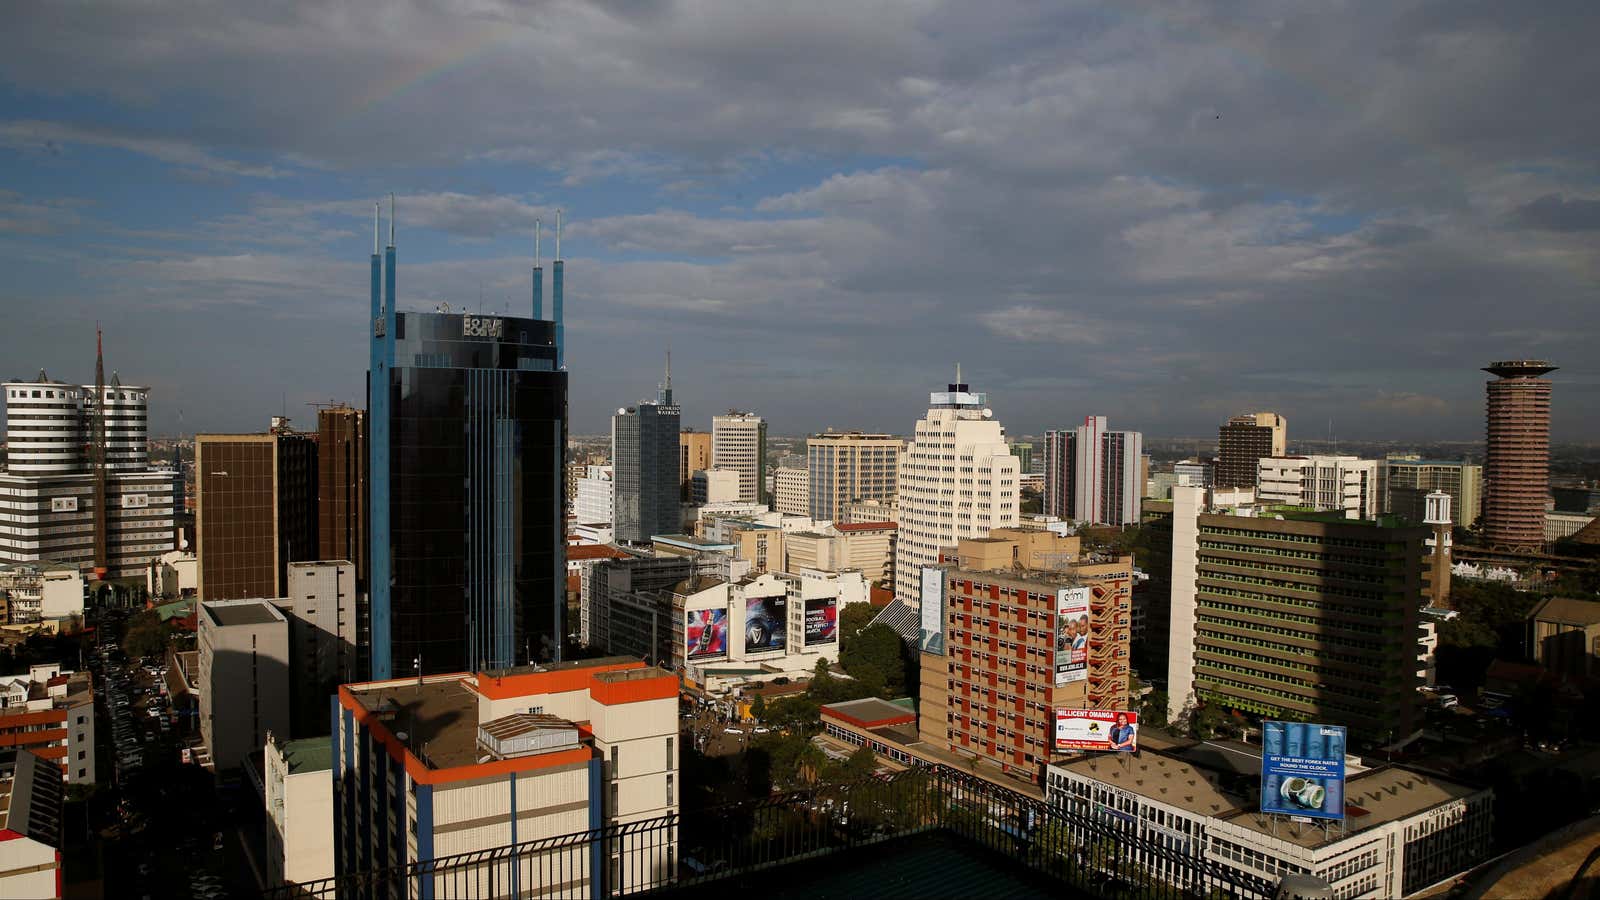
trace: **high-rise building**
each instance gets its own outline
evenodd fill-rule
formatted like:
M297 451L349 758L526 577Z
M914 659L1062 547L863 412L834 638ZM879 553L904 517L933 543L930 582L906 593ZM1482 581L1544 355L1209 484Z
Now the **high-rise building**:
M1354 519L1373 519L1380 513L1380 495L1378 489L1378 461L1348 456L1263 457L1258 463L1257 499L1264 503L1306 507L1318 511L1339 510Z
M218 771L238 769L249 755L262 749L267 733L289 734L291 725L291 683L288 621L282 611L267 599L239 599L199 603L198 617L199 722L202 738Z
M740 501L767 504L765 485L766 457L766 423L761 417L751 413L732 410L727 414L713 417L713 462L716 468L736 470L740 478Z
M1259 459L1287 456L1286 420L1280 414L1269 412L1258 412L1233 417L1219 428L1219 450L1214 476L1214 486L1226 488L1243 487L1255 488L1257 484Z
M150 560L175 547L175 470L148 467L146 419L149 388L122 384L116 372L103 386L70 384L52 380L42 370L34 381L5 383L7 467L0 475L0 565L47 561L70 564L108 578L134 577L144 571ZM103 373L103 360L97 355L97 373Z
M655 402L643 401L636 406L622 409L612 418L613 522L616 541L637 544L648 543L653 535L677 532L681 526L682 485L679 476L681 449L679 437L680 408L673 402L669 358L666 379L661 386Z
M780 467L773 472L773 510L786 515L803 516L810 516L809 489L810 475L806 469Z
M369 543L366 528L367 506L367 467L366 411L345 406L320 408L318 415L318 492L318 560L349 560L354 566L356 591L366 590L365 563Z
M291 672L291 699L293 736L322 734L327 726L327 700L340 684L364 680L358 669L355 566L349 560L319 560L291 563L285 597L273 601L289 622L288 637Z
M992 529L1017 525L1019 512L1020 479L1017 461L1005 441L1004 429L987 407L987 394L973 391L958 379L947 386L947 391L930 393L928 414L916 423L913 438L901 456L898 477L898 533L895 564L895 595L901 602L916 607L920 598L920 572L922 567L936 564L942 549L956 544L959 539L986 536Z
M1390 521L1345 521L1338 512L1312 513L1267 507L1250 517L1207 513L1201 488L1180 486L1173 490L1170 636L1168 651L1169 716L1176 720L1197 703L1209 703L1273 718L1346 725L1365 740L1400 739L1420 725L1417 688L1418 611L1424 599L1423 570L1429 527L1397 527Z
M586 475L578 481L573 511L576 522L580 524L609 524L613 522L615 497L614 470L613 465L592 465L587 467Z
M1425 521L1427 495L1435 491L1450 494L1455 526L1472 527L1481 514L1483 470L1481 466L1462 461L1427 460L1414 457L1389 457L1381 463L1379 470L1383 500L1383 512L1404 516L1414 522Z
M694 472L712 468L712 434L685 429L680 432L680 452L679 479L682 486L682 498L689 499L690 484Z
M1552 383L1541 377L1557 368L1542 360L1496 361L1483 370L1498 377L1487 384L1487 427L1484 506L1481 533L1482 541L1491 547L1525 551L1541 549L1544 542L1544 512L1549 493L1549 438Z
M987 537L962 540L944 553L947 563L918 573L923 588L919 730L924 741L953 752L969 752L999 765L1003 771L1040 782L1044 763L1054 755L1056 709L1128 710L1129 706L1129 620L1134 569L1131 555L1093 559L1079 555L1079 539L1031 529L1000 529Z
M461 673L342 686L339 690L332 770L335 871L341 876L415 864L598 829L628 834L617 826L676 815L685 786L679 779L678 676L635 660L612 657L499 672ZM668 882L676 875L679 856L675 830L643 847L622 838L597 842L593 853L563 855L575 866L508 865L503 855L484 853L482 865L465 862L449 871L447 894L470 897L527 896L558 891L588 896L633 894ZM424 875L418 895L429 896L435 881Z
M1011 443L1011 453L1018 458L1020 473L1024 475L1034 473L1034 447L1032 443L1016 441Z
M563 364L563 268L558 241L553 276L554 321L542 320L543 269L534 266L534 318L397 311L392 214L389 246L371 257L371 355L368 373L372 679L381 680L398 675L503 668L518 662L559 660L564 636L565 585L564 458L567 441L567 374Z
M196 511L199 568L198 593L203 601L287 597L288 562L316 559L319 552L318 444L313 435L292 431L285 420L274 416L272 429L262 434L196 434L195 443L197 480Z
M901 439L886 434L840 433L829 432L811 436L807 442L807 459L809 512L801 513L821 521L836 521L841 518L844 504L854 501L874 500L892 503L896 498L899 459L903 445Z
M1101 525L1126 525L1139 523L1141 497L1145 494L1145 464L1143 460L1141 432L1108 430L1105 416L1090 416L1075 430L1049 430L1045 436L1045 514Z

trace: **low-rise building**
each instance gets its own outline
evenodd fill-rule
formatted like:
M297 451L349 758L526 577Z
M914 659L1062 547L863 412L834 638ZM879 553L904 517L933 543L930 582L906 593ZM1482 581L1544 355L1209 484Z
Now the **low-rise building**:
M691 477L691 500L695 505L704 506L710 504L745 503L765 510L765 505L741 499L741 473L737 470L729 468L715 468L707 470L696 470Z
M852 524L858 523L893 522L898 523L898 503L894 500L869 500L854 500L840 504L839 522Z
M63 893L62 857L65 790L55 772L53 762L33 752L8 748L0 752L0 898L60 898Z
M152 597L176 599L192 596L196 593L198 585L198 558L193 552L185 550L173 550L151 560L146 575L146 589Z
M1135 757L1113 759L1095 755L1057 761L1047 767L1047 803L1072 815L1058 821L1086 830L1075 838L1097 840L1104 832L1088 833L1085 822L1096 822L1134 840L1121 844L1122 858L1159 880L1174 880L1173 856L1199 854L1218 866L1273 880L1294 873L1326 880L1337 898L1406 897L1479 864L1490 854L1493 792L1396 765L1346 774L1344 820L1329 826L1294 822L1260 812L1250 795L1259 776L1260 756L1253 757L1255 773L1201 762L1220 753L1251 762L1249 746L1201 747L1199 752L1167 752L1145 749ZM1184 889L1204 895L1209 885L1183 885Z
M333 800L331 775L333 743L329 736L290 741L269 733L263 756L263 793L265 805L265 885L270 888L287 883L303 883L334 877Z
M336 704L333 759L335 868L340 875L402 865L674 815L678 809L678 677L635 660L608 658L511 669L495 673L462 673L341 686ZM514 864L485 862L480 868L460 867L419 888L423 897L447 889L452 896L562 894L606 896L664 883L674 877L678 856L674 829L663 825L655 840L596 843L594 851L560 855L554 866L541 867L541 856L529 855Z
M1576 679L1600 675L1600 602L1574 598L1552 597L1539 602L1527 616L1529 644L1535 660L1553 673Z
M58 767L63 781L72 784L94 784L96 780L96 759L94 693L90 673L63 670L58 664L32 665L27 675L0 676L0 748L30 751Z
M267 732L289 734L291 729L291 690L289 624L283 612L271 600L250 599L203 602L200 606L197 644L200 693L198 700L201 736L217 771L239 768L246 756L263 747Z
M1545 512L1544 539L1546 543L1552 543L1575 535L1596 520L1595 516L1582 513Z
M892 521L855 523L838 523L813 531L799 531L788 534L785 541L785 570L790 571L808 569L836 572L857 569L869 583L893 581L893 567L898 526Z
M81 618L84 608L85 582L77 565L44 561L0 565L0 596L6 600L9 621L1 624L22 625L57 624L75 617Z
M748 576L732 581L702 575L674 587L672 594L673 666L687 672L696 683L737 680L739 676L797 676L813 670L819 659L836 662L839 648L838 623L840 610L855 603L868 603L867 587L859 572L826 572L807 570L794 573L771 572Z

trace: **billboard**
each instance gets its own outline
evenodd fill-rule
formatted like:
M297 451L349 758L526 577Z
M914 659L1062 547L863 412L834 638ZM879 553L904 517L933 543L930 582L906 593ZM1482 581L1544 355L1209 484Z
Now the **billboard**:
M1058 686L1087 679L1090 589L1086 587L1059 588L1056 603L1055 674L1054 683Z
M832 642L837 639L837 598L824 598L805 601L804 626L804 645L808 647Z
M1132 752L1137 751L1138 713L1113 710L1055 709L1055 736L1054 743L1056 751L1081 750Z
M1344 726L1268 721L1262 721L1261 812L1295 817L1342 820L1344 816L1344 793L1346 730Z
M686 659L693 660L726 655L728 648L728 631L727 611L723 609L686 610L685 642L686 646Z
M787 621L787 597L783 594L769 597L747 597L745 612L745 642L744 649L746 653L758 653L770 651L782 651L786 649L788 632Z
M921 569L920 612L920 636L919 645L921 651L940 655L944 654L945 582L945 572L942 568L926 567Z

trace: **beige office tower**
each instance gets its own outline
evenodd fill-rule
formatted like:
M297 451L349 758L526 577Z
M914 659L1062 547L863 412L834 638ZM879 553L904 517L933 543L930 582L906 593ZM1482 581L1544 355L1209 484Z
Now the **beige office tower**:
M1003 428L986 406L987 394L972 392L959 379L944 392L931 393L928 415L916 424L914 437L900 457L898 485L898 532L895 569L895 596L902 602L919 608L921 568L938 564L941 548L953 546L963 538L986 537L992 529L1019 524L1019 463L1006 442Z
M707 432L697 432L690 429L684 429L679 432L680 455L679 476L685 499L689 496L690 485L694 472L712 469L712 435Z
M809 485L809 517L821 521L841 521L846 503L870 499L892 504L897 494L898 465L903 444L899 438L884 434L846 433L820 433L807 440Z
M736 470L740 473L740 502L766 503L767 499L764 483L766 422L755 414L732 410L727 414L713 417L712 457L715 468Z

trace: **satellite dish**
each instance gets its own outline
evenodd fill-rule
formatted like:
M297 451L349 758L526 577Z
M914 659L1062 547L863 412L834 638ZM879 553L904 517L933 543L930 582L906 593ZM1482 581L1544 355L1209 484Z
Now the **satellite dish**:
M993 413L992 409L988 408L984 408L982 411L983 418L987 419L993 417Z
M625 408L618 408L616 415L624 415L627 413L627 409Z
M407 733L403 731L396 733L396 737L403 742L407 741L409 737Z

